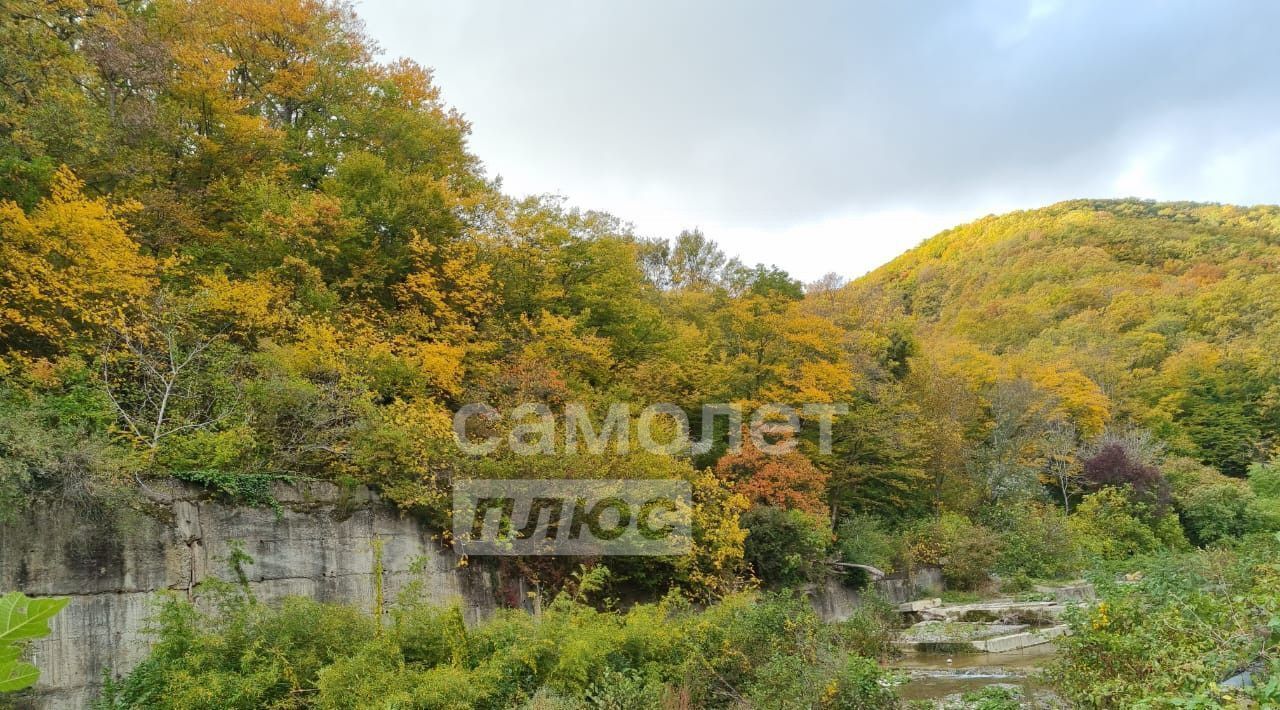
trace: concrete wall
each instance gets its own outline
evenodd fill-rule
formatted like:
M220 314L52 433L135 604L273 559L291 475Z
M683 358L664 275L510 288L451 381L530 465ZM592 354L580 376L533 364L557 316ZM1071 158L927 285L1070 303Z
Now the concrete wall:
M145 657L149 641L143 632L157 589L189 594L194 585L211 576L232 578L227 560L231 541L240 541L255 563L246 567L255 596L267 602L292 594L369 608L373 598L373 537L382 538L386 597L390 602L415 575L409 570L417 559L427 561L419 577L431 599L443 602L459 600L469 621L474 622L494 609L496 581L481 567L457 567L456 558L432 540L432 532L383 504L363 488L346 497L329 483L276 487L284 511L231 506L212 500L194 488L176 487L162 492L173 500L154 514L103 515L72 508L40 507L23 512L15 522L0 526L0 590L71 597L71 603L52 623L52 636L31 645L31 659L43 671L39 685L19 702L20 708L85 708L98 692L104 668L119 676Z
M873 582L869 589L893 604L900 604L926 596L936 596L943 588L941 569L936 567L924 567L914 570L909 576L897 575ZM824 621L842 621L849 618L861 602L862 596L867 593L847 587L838 577L832 576L822 585L809 590L809 596L812 606Z

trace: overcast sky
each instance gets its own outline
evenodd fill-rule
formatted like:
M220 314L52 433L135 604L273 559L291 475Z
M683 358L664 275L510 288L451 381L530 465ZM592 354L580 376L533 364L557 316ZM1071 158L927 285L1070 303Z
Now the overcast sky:
M558 192L580 207L607 210L635 224L642 235L667 237L696 226L744 261L776 264L809 281L827 272L859 276L944 228L985 215L1077 197L1135 196L1254 204L1280 202L1280 2L1062 2L1047 0L992 2L772 2L361 0L356 8L388 57L407 56L433 69L447 99L473 122L472 148L512 194Z

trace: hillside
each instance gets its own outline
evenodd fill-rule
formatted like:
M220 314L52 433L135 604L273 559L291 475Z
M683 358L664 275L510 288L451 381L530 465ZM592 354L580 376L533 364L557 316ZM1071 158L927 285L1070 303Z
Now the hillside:
M1175 451L1192 456L1237 476L1272 445L1280 415L1280 257L1280 208L1149 202L1080 200L980 220L943 232L852 285L851 289L897 308L914 323L926 348L969 370L974 378L1022 374L1073 394L1077 424L1095 433L1110 421L1128 422L1150 428ZM1083 374L1090 382L1070 382L1073 373Z
M1280 521L1280 208L1080 201L985 219L947 231L851 285L834 275L807 286L773 264L744 264L699 231L640 235L620 216L575 207L563 196L511 196L472 150L469 125L422 65L383 57L351 5L339 0L12 0L0 14L0 528L9 610L50 592L51 570L28 560L71 558L90 578L120 564L126 531L169 529L196 560L200 539L185 504L259 521L216 564L194 564L150 619L152 655L103 691L113 708L270 707L900 707L888 673L901 614L870 602L845 623L822 623L803 590L865 586L872 569L905 578L927 566L955 593L1010 596L1092 575L1107 603L1075 613L1056 690L1077 705L1128 706L1154 693L1184 702L1260 658L1280 658L1280 574L1273 569ZM369 520L399 521L412 540L503 581L495 596L506 609L472 629L402 547L384 557L380 535L310 534L318 557L368 560L368 598L343 607L300 585L301 599L253 595L254 564L278 579L335 578L273 544L293 537L284 500L300 489L332 492L337 522L368 500ZM552 547L561 528L597 535L619 492L637 495L608 532L671 547ZM0 644L0 692L37 680L18 647ZM114 613L78 600L62 617L109 629ZM513 535L471 560L463 545L505 522ZM33 513L81 522L62 537L43 534ZM97 679L116 662L91 653L73 676ZM98 586L59 585L55 593L97 598ZM1136 569L1151 571L1149 585L1113 584ZM629 428L596 447L617 412ZM659 500L642 493L654 482L682 492ZM52 668L41 693L70 677ZM54 642L72 644L71 626L56 627ZM383 574L413 583L383 588Z

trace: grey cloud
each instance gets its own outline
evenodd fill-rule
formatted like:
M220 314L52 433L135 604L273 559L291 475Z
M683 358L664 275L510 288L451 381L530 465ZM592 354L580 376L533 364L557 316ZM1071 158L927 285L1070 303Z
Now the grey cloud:
M1278 3L1131 2L865 3L582 2L406 4L399 12L371 1L360 8L388 49L436 66L447 97L475 119L503 154L578 182L657 187L688 207L769 227L850 211L903 204L953 209L980 194L999 193L1017 201L1111 193L1113 180L1143 151L1159 143L1177 174L1167 179L1167 189L1185 189L1187 198L1260 201L1280 192L1280 174L1257 167L1278 164L1280 142L1264 140L1280 131L1273 119L1280 104L1280 53L1272 35L1280 16ZM1243 194L1214 195L1207 168L1220 153L1251 144L1269 146L1248 170L1264 179Z

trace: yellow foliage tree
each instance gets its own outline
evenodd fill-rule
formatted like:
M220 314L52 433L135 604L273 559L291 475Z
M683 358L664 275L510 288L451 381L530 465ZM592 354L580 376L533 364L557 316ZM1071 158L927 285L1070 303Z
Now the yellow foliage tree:
M70 350L109 329L124 327L126 313L136 308L155 285L156 261L140 253L121 214L126 209L109 204L106 200L87 198L82 191L83 184L65 167L55 173L50 196L40 201L28 215L14 202L0 202L0 327L0 350L21 356L41 356Z
M1076 370L1062 365L1037 368L1032 377L1034 383L1059 399L1061 411L1076 423L1081 433L1086 436L1095 436L1102 433L1111 417L1111 401L1094 380Z
M227 334L247 339L271 334L285 327L289 319L289 312L286 307L290 288L272 279L269 274L261 273L248 279L232 280L222 271L213 274L198 277L193 297L195 314L206 322L224 325Z

